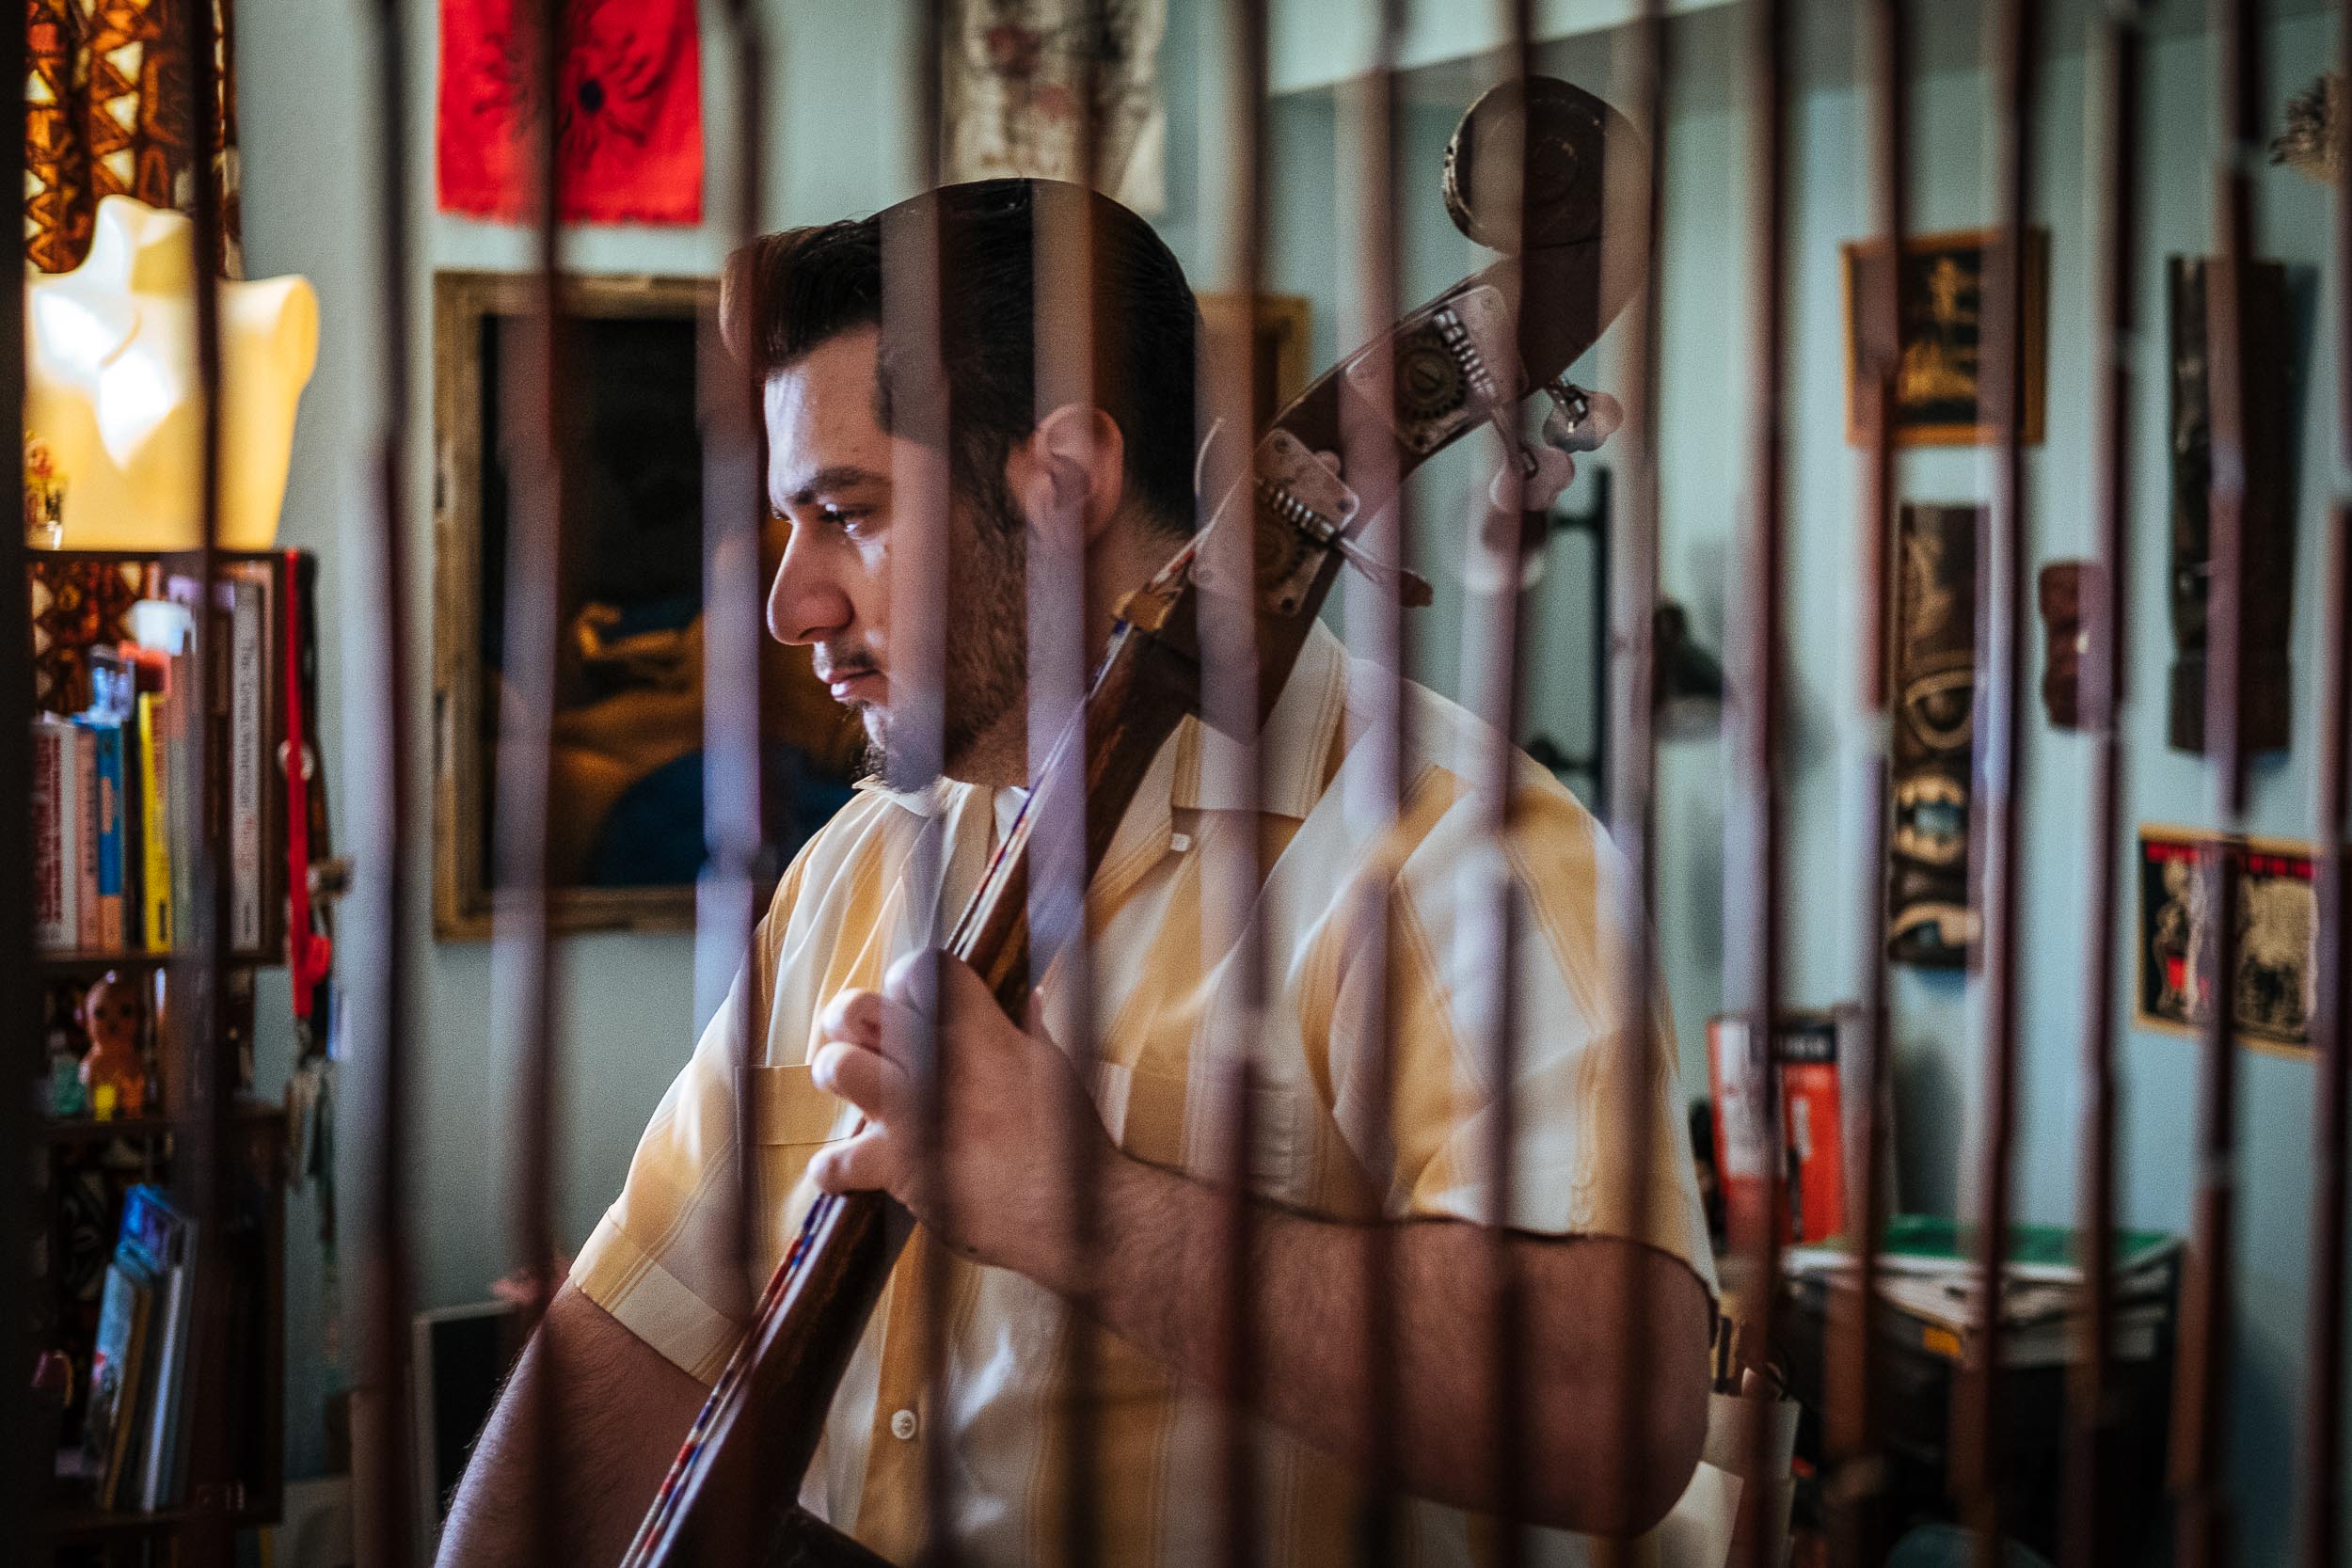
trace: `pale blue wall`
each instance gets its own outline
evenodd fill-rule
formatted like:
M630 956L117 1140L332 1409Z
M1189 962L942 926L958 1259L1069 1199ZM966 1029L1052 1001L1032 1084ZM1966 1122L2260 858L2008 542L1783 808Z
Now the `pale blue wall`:
M366 445L377 416L364 8L358 0L246 0L239 12L247 255L253 273L303 272L322 293L323 346L296 448L282 537L325 558L328 762L342 782L375 766L371 663L381 600L367 556ZM1839 764L1853 699L1850 593L1855 463L1843 439L1836 245L1866 229L1847 17L1820 13L1807 34L1792 127L1790 771L1788 775L1789 999L1818 1005L1853 994L1856 865ZM1725 17L1678 22L1665 231L1663 580L1721 647L1742 400L1736 124ZM475 1300L508 1261L501 1213L512 1103L490 1029L496 988L486 947L430 945L427 801L408 829L420 1061L416 1222L422 1304ZM2293 1391L2299 1349L2310 1069L2246 1054L2237 1457L2248 1561L2283 1561ZM909 36L907 0L861 7L770 0L779 35L765 221L805 221L878 208L909 189L908 116L896 71ZM576 1244L617 1184L643 1120L690 1043L696 1019L689 939L596 935L565 943L562 1001L567 1057L560 1206L565 1238ZM2072 1202L2084 784L2082 742L2046 730L2034 705L2026 727L2023 1204L2034 1218L2065 1219ZM2171 653L2165 607L2161 255L2204 244L2207 70L2197 16L2168 13L2150 62L2141 289L2147 332L2137 413L2133 654L2139 692L2153 693ZM2067 40L2047 73L2036 178L2041 216L2053 230L2048 442L2027 458L2032 561L2087 550L2085 166L2081 50ZM1703 1076L1697 1031L1723 1001L1722 747L1672 743L1661 754L1658 919L1690 1075ZM1974 1014L1955 976L1897 974L1905 1196L1915 1208L1953 1206L1975 1089ZM1327 95L1302 95L1274 107L1269 284L1314 298L1314 364L1334 357L1351 206L1333 165L1343 127ZM1914 221L1924 229L1987 222L1972 8L1924 8ZM2330 489L2327 338L2315 330L2298 400L2301 462L2296 615L2296 751L2256 769L2249 826L2308 838L2320 503ZM2126 1095L2124 1217L2143 1225L2186 1225L2195 1075L2185 1041L2125 1029L2119 1041ZM1203 287L1216 285L1216 191L1200 182L1201 5L1175 0L1163 68L1170 103L1170 203L1161 227ZM322 1463L318 1399L335 1377L321 1354L314 1200L296 1199L290 1263L289 1464L300 1475ZM430 267L526 265L522 235L431 213L431 71L412 84L418 300ZM2126 819L2207 821L2211 790L2198 763L2162 749L2160 706L2141 699L2127 713ZM1425 674L1452 689L1458 582L1435 565L1474 478L1468 459L1435 464L1419 485L1418 557L1441 588L1421 632ZM1557 650L1529 691L1534 725L1581 733L1581 580L1564 570L1548 580L1538 646ZM570 255L585 270L707 271L724 249L725 216L698 231L585 230ZM2281 174L2261 180L2261 248L2294 264L2307 324L2324 245L2325 193ZM428 471L421 450L413 477L410 728L421 737L431 721ZM1432 175L1406 203L1406 293L1424 295L1478 263L1438 214ZM1415 168L1427 169L1475 81L1459 70L1422 82L1407 134ZM1935 451L1906 459L1905 492L1931 501L1982 498L1991 479L1979 453ZM2309 79L2333 40L2309 5L2268 33L2272 97ZM726 189L728 60L706 60L712 193ZM1607 91L1607 41L1558 46L1553 68ZM342 973L356 987L371 973L381 932L346 921ZM358 791L337 791L343 844L373 831ZM415 429L429 430L429 349L417 341ZM431 58L434 6L409 6L411 48ZM1613 342L1583 369L1606 385ZM2128 932L2106 933L2129 966Z

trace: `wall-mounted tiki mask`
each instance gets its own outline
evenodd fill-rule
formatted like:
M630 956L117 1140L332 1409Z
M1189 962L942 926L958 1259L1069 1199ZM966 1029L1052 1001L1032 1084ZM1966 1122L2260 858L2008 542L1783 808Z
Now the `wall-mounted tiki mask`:
M2088 632L2084 623L2087 602L2096 596L2100 569L2094 562L2067 559L2043 564L2038 578L2038 604L2045 633L2045 653L2041 690L2046 715L2053 727L2069 731L2079 727L2079 668Z
M2249 752L2285 748L2289 739L2288 641L2294 562L2286 449L2289 411L2284 267L2259 261L2249 265L2242 299L2245 489L2243 511L2243 694L2239 716L2240 746ZM2176 751L2203 751L2213 466L2207 344L2207 280L2222 277L2222 263L2193 257L2168 258L2170 405L2171 550L2170 610L2177 652L2168 681L2168 741Z
M1891 749L1892 790L1887 951L1893 961L1943 968L1963 964L1977 927L1968 892L1969 776L1973 733L1978 538L1982 510L1972 506L1905 504L1899 515L1892 630L1895 714Z

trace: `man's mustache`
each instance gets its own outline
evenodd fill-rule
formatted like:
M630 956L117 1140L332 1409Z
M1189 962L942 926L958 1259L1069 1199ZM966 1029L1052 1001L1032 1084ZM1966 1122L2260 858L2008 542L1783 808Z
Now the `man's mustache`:
M814 671L818 680L829 685L839 681L863 675L882 673L880 665L867 654L837 660L820 657L814 662Z

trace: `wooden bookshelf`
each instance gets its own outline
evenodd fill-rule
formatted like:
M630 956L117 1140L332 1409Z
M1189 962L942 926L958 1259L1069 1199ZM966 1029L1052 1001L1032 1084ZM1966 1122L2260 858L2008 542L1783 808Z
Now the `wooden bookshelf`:
M234 980L284 961L286 925L283 626L294 608L279 576L263 617L260 728L244 732L260 747L260 943L214 955L187 949L41 950L30 954L36 1008L64 1006L55 995L118 970L151 992L146 977L161 974L176 1011L184 966L216 961L224 981L213 994L223 1048L178 1057L161 1038L151 1044L161 1110L132 1117L55 1118L37 1112L27 1124L48 1197L49 1265L35 1288L45 1296L43 1344L74 1357L76 1386L87 1378L92 1308L73 1292L91 1264L87 1246L68 1259L60 1243L69 1212L85 1227L99 1225L110 1257L125 1183L134 1179L160 1185L199 1223L195 1241L197 1292L183 1396L192 1414L185 1502L153 1511L93 1506L87 1482L52 1480L39 1492L28 1528L20 1534L0 1524L0 1544L29 1543L31 1560L70 1568L167 1563L176 1568L224 1568L235 1559L235 1533L279 1518L283 1483L285 1187L289 1126L285 1109L235 1085L239 1052L228 1044L248 1023L229 1006ZM172 842L172 857L215 855L226 879L226 763L208 759L198 784L206 802L192 842ZM196 575L195 557L167 552L32 551L34 569L55 573L74 563L163 562L165 574ZM220 706L212 706L206 746L235 741ZM275 552L221 552L220 562L281 562ZM22 1065L24 1088L47 1071L47 1057ZM78 1212L61 1208L68 1180L80 1186ZM198 1163L209 1145L211 1181Z

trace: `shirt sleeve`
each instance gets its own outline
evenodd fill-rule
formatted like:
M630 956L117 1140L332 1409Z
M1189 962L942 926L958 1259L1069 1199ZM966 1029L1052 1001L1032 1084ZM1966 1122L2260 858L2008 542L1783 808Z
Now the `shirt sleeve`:
M711 1019L692 1054L659 1104L637 1147L624 1188L598 1223L574 1263L570 1280L580 1291L678 1367L707 1384L713 1381L740 1335L749 1305L740 1280L726 1261L735 1250L711 1229L725 1223L730 1207L717 1186L734 1179L735 1109L730 1086L737 1019L746 1002L740 978Z
M1493 1222L1492 1150L1499 1066L1492 1025L1507 976L1513 1004L1511 1227L1535 1234L1620 1237L1651 1245L1685 1262L1713 1295L1717 1283L1692 1157L1671 1014L1661 983L1653 980L1646 1018L1634 1020L1624 990L1626 921L1645 918L1629 894L1629 870L1590 814L1549 780L1521 787L1507 852L1486 835L1474 800L1457 776L1434 769L1417 784L1405 822L1419 841L1396 846L1387 950L1395 1045L1386 1148L1370 1151L1369 1168L1388 1167L1391 1214ZM1376 1000L1371 965L1353 965L1343 979L1333 1031L1334 1070L1353 1099L1369 1077L1361 1037L1336 1021L1366 1018ZM1490 894L1499 874L1510 876L1515 902L1506 954Z
M733 1186L737 1180L736 1033L747 1009L755 1056L765 1057L777 953L803 879L806 848L782 880L771 910L755 933L749 960L702 1033L695 1049L657 1106L634 1152L625 1184L580 1250L569 1276L576 1288L675 1365L706 1384L714 1382L747 1323L757 1286L739 1274Z

